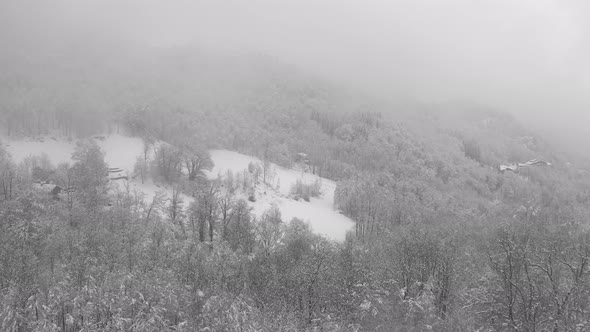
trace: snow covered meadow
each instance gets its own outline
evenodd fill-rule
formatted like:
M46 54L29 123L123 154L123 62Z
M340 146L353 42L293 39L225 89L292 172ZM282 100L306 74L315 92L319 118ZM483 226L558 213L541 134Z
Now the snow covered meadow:
M269 171L272 185L263 183L256 187L256 202L249 201L253 214L259 216L274 205L280 209L283 221L288 221L295 217L307 222L315 233L320 234L337 241L343 241L347 231L353 227L353 221L333 208L334 194L336 183L327 179L321 178L309 173L281 167L271 163L266 167ZM122 180L112 181L122 185L128 184L131 190L137 190L144 193L146 202L150 202L157 191L164 191L170 198L172 189L161 184L154 183L150 178L142 183L133 173L137 157L143 154L144 145L142 139L116 134L94 137L97 143L105 153L105 160L110 168L117 168L122 170L121 175L128 176L129 180ZM75 142L45 137L44 138L15 140L6 139L2 140L6 149L17 163L29 156L46 154L50 161L54 164L65 162L72 162L71 157L75 147ZM228 171L237 174L248 170L249 164L263 164L260 160L254 157L227 150L211 150L210 154L215 167L210 171L206 171L207 178L211 180L226 176ZM299 181L308 185L317 182L321 184L319 197L311 197L308 202L302 199L296 200L291 196L291 188ZM192 198L183 194L185 209Z
M280 209L284 222L296 217L309 223L314 232L324 235L332 239L342 241L345 237L346 232L353 226L353 221L333 208L334 194L336 183L327 179L321 178L312 174L291 169L287 169L271 163L270 167L274 177L275 186L263 185L257 188L257 202L250 202L255 215L259 216L274 204ZM224 150L210 150L211 156L215 165L211 172L208 172L208 178L213 179L219 176L223 176L229 171L236 173L242 172L247 169L250 163L262 163L259 159L232 151ZM309 202L302 200L296 200L290 197L290 191L292 187L299 180L310 185L317 180L321 182L320 197L311 197Z

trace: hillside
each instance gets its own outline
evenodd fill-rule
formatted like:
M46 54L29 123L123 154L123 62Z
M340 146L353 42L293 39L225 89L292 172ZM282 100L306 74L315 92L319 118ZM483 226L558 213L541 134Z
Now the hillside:
M270 163L267 167L269 173L267 183L263 183L256 189L254 195L259 198L249 203L253 214L258 217L273 207L278 207L281 212L283 220L287 221L297 218L309 223L313 231L335 240L342 241L353 222L334 210L333 206L336 184L332 181L315 176L303 171L288 169ZM121 176L126 179L110 180L110 187L114 190L136 190L145 195L143 199L145 204L150 204L157 192L162 191L166 200L171 199L173 188L169 185L161 183L156 185L153 178L146 176L143 183L136 172L135 165L138 157L144 154L144 143L140 139L113 134L111 135L97 135L94 139L104 153L104 158L109 168L116 168L122 171L110 175L111 178ZM14 140L5 140L5 148L14 162L21 163L28 158L46 155L49 161L55 165L62 163L73 163L72 156L76 143L49 137L43 138L39 137L34 139ZM211 157L214 166L210 171L206 171L207 178L212 181L224 178L229 170L234 177L243 172L248 172L249 164L263 165L259 159L224 150L212 150ZM308 184L312 184L319 180L319 197L308 198L309 202L293 198L291 191L298 181ZM187 213L192 198L183 195L184 204L182 213ZM248 192L241 193L244 199L248 199ZM153 151L149 151L151 157L148 162L153 162Z
M588 223L590 212L590 175L583 165L505 113L468 103L393 105L341 89L269 60L256 57L219 57L178 51L156 56L151 53L119 73L110 61L97 59L100 71L76 61L68 69L40 65L45 71L25 71L30 64L15 66L1 84L3 136L0 154L0 320L4 330L35 331L82 330L189 331L366 331L585 330L590 318L590 251ZM527 166L517 170L500 172L500 164L525 163L534 159L551 162L550 166ZM56 195L39 190L41 180L63 187ZM71 84L48 84L56 74ZM47 157L28 157L44 153Z
M334 240L343 241L347 232L353 225L353 221L334 210L334 192L336 188L336 183L332 181L316 176L302 170L289 169L270 163L268 167L269 173L267 181L257 188L255 193L256 201L251 204L254 215L259 217L273 206L277 206L281 212L281 218L286 221L297 218L309 223L313 231ZM228 171L236 175L248 171L248 164L263 165L263 162L256 158L225 150L214 150L210 152L215 167L206 175L212 180L226 175ZM318 187L317 197L309 197L305 199L301 197L294 198L293 190L298 182L312 186L317 183Z

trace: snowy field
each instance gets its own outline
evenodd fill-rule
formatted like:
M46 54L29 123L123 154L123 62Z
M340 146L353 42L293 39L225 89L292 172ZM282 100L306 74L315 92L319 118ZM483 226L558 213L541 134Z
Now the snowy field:
M339 241L344 241L346 232L354 226L353 221L333 208L334 194L336 184L332 181L307 173L281 167L271 163L271 168L275 174L274 182L278 181L280 185L278 190L269 186L257 188L257 201L251 204L254 214L260 215L274 204L281 210L282 219L287 222L296 217L309 223L313 231ZM239 173L247 169L249 163L262 163L259 159L232 151L222 150L210 150L211 157L215 165L212 171L207 173L209 179L213 179L219 176L223 176L228 170L234 173ZM298 179L309 184L320 178L322 195L318 198L312 197L308 203L302 200L295 200L288 197L292 185L296 183Z
M71 157L76 144L61 140L56 140L49 138L45 138L43 142L30 139L25 139L16 141L12 141L9 139L1 139L7 152L11 155L12 159L15 163L19 163L29 156L38 156L44 154L46 154L51 162L56 165L62 162L72 162Z
M3 139L6 149L10 154L14 162L20 162L29 156L36 156L46 154L51 162L55 165L59 163L66 162L73 163L71 157L76 145L74 142L50 138L43 138L42 140L26 139L14 141L7 139ZM117 167L131 172L133 170L136 158L143 153L143 143L141 139L114 134L108 136L104 136L104 140L96 140L97 143L105 153L105 160L110 167Z
M64 162L73 163L71 157L76 145L75 142L69 142L65 140L58 140L50 138L43 138L42 140L29 138L17 141L6 139L1 140L5 143L5 148L10 154L14 162L18 163L30 156L46 154L51 162L55 165ZM125 136L116 134L102 136L105 139L94 139L105 153L105 160L110 168L120 168L122 171L119 175L124 175L130 178L133 173L135 163L138 156L143 155L143 141L139 138ZM171 189L155 184L148 178L143 185L139 179L129 181L129 189L132 191L137 190L144 193L144 200L149 204L157 191L162 190L170 196ZM125 180L112 181L112 187L124 190ZM184 202L189 202L189 196L183 195Z
M283 220L287 222L296 217L309 223L314 232L338 241L344 240L346 232L354 226L353 221L333 209L334 192L336 185L333 181L321 179L311 174L285 168L271 164L274 186L258 186L256 194L257 198L256 202L249 202L255 215L259 216L275 204L280 209ZM3 140L4 146L16 163L20 162L28 156L46 154L51 162L56 165L62 162L72 162L71 156L76 144L63 140L55 140L50 137L42 140L25 139L16 141ZM143 144L142 139L113 134L96 141L105 153L105 159L109 167L122 169L124 175L132 176L136 158L143 154ZM212 171L207 173L208 178L213 179L225 175L228 170L238 174L247 169L250 162L261 163L256 158L226 150L211 150L211 156L215 165ZM292 185L296 183L298 179L306 183L313 183L316 179L320 179L322 195L318 198L311 198L310 202L298 201L288 197ZM130 177L129 184L131 190L137 189L145 194L145 200L149 203L158 190L163 190L170 196L171 189L157 185L149 180L142 184L138 178L134 179ZM192 198L183 195L186 207ZM122 190L125 180L117 180Z

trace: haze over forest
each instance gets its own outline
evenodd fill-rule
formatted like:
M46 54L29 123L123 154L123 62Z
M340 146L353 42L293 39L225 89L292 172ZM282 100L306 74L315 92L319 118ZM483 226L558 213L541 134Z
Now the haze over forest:
M0 331L20 332L141 331L329 332L390 331L590 331L590 153L588 149L590 114L590 5L582 1L523 0L291 1L22 0L0 2Z
M291 64L308 73L393 102L431 102L466 101L515 114L530 125L571 144L587 138L590 79L590 67L585 63L590 56L590 8L585 1L509 0L476 2L464 0L434 1L268 1L176 1L172 4L155 1L77 1L60 0L48 2L24 1L2 2L0 30L3 53L34 57L42 53L57 54L66 62L74 59L83 60L85 55L120 57L122 64L133 60L133 56L159 49L186 47L237 55L250 53L268 56L286 64Z

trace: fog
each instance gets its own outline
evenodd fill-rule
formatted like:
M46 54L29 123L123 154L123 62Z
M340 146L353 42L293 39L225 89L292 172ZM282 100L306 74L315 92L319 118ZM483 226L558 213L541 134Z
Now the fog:
M86 48L95 41L108 41L141 53L145 46L160 48L192 46L230 53L253 53L269 55L308 72L376 96L396 101L441 102L452 100L472 101L515 114L533 127L571 139L581 137L590 121L587 110L590 105L590 67L586 63L590 55L590 6L582 1L514 0L378 1L312 1L308 0L286 1L154 1L73 1L23 1L0 4L0 40L2 49L41 52L64 46ZM121 52L116 48L99 52Z

